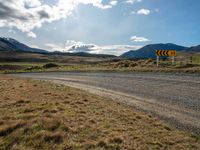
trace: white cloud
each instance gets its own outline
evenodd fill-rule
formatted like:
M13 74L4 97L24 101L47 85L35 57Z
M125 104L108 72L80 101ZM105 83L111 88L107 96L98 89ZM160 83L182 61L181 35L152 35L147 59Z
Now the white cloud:
M41 5L41 4L40 0L24 0L25 7L37 7Z
M102 54L110 54L114 55L119 56L124 53L130 50L136 50L142 47L143 46L128 45L108 45L104 46L101 46L95 47L94 51L93 52L93 53Z
M127 45L110 45L100 46L93 44L86 44L82 42L71 40L67 41L65 42L67 43L59 43L55 44L49 43L45 44L46 48L51 50L52 51L58 51L74 53L81 52L85 52L95 54L109 54L118 56L125 52L129 51L130 50L136 50L142 47L143 46Z
M109 4L113 6L117 5L118 1L114 0L112 0L112 2L111 0Z
M50 5L44 4L44 1L40 0L0 0L0 27L5 27L16 28L26 33L30 37L36 37L32 31L32 30L36 28L40 28L44 23L50 23L57 20L64 19L70 16L78 5L80 4L89 5L102 9L107 9L111 8L118 3L117 2L113 0L108 3L109 4L104 4L103 5L102 0L57 0L56 4L52 6Z
M12 29L10 29L9 28L8 33L16 34L16 31Z
M134 4L136 2L141 2L143 0L126 0L125 2L129 4Z
M40 47L36 45L32 44L34 45L28 45L32 48L35 48L40 49Z
M137 11L137 14L142 15L148 15L152 12L148 9L141 9Z
M144 37L142 37L132 36L130 39L130 41L135 42L146 42L150 41L150 40Z
M49 51L63 51L61 52L65 51L65 48L63 44L61 43L54 44L52 43L47 43L44 45L46 49L47 47Z
M95 46L94 44L85 44L82 42L71 40L69 40L64 43L59 43L53 44L55 43L48 43L44 45L52 51L61 51L74 53L75 52L87 52L91 50L88 50Z
M31 32L27 33L27 36L32 38L36 38L37 37L35 33Z

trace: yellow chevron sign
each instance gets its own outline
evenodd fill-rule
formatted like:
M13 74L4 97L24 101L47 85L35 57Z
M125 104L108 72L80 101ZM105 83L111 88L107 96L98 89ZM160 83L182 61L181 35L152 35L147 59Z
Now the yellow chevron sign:
M177 54L176 50L157 50L156 53L157 56L176 56Z

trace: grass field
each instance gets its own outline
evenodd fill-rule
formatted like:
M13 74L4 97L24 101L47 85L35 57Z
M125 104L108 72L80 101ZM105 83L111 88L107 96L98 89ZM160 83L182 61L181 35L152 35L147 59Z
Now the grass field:
M151 72L183 72L196 73L200 73L200 65L198 64L189 63L187 62L177 61L175 65L172 65L170 61L160 61L159 67L156 66L156 64L155 60L150 59L144 60L140 59L142 60L122 60L106 62L102 62L89 64L80 64L82 63L76 64L63 63L53 62L48 62L44 63L40 62L36 63L25 62L5 63L0 63L0 73L6 73L27 72L39 72L58 71L130 71ZM198 59L199 58L193 58L197 63Z
M161 60L159 67L156 67L156 59L136 59L130 60L117 57L90 56L76 56L74 53L74 56L66 55L65 54L61 55L59 54L49 55L33 53L17 52L0 52L0 73L4 73L27 72L35 72L58 71L136 71L159 72L181 72L200 73L200 53L191 54L193 53L178 53L178 56L176 58L176 64L172 66L170 58L164 61ZM55 67L45 67L45 65L51 63L58 65Z
M200 54L193 56L192 57L192 62L196 64L200 64Z
M5 150L9 149L16 150L32 150L45 149L51 150L81 149L102 150L106 149L110 150L127 149L149 150L150 149L160 149L179 150L200 149L200 141L199 137L191 134L176 130L149 115L137 111L132 108L123 105L108 99L106 99L75 89L42 81L34 81L26 79L21 79L10 77L0 76L0 149Z

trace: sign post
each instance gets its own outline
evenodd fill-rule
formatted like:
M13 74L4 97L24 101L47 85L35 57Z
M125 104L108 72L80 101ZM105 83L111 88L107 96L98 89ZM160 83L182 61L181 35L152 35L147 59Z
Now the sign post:
M172 63L174 66L175 62L175 56L172 56Z
M158 50L156 51L157 61L157 68L159 65L159 56L171 56L172 58L172 64L176 63L175 62L175 57L177 54L178 53L174 50Z
M159 56L157 56L157 68L159 65Z

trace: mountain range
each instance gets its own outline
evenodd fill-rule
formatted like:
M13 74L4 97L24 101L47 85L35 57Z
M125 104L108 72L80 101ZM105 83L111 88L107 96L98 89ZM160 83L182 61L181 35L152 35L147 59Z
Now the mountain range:
M188 53L188 52L193 53L200 53L200 45L192 47L186 47L170 43L165 44L159 43L161 44L153 44L147 45L137 50L131 50L121 55L120 57L125 58L155 58L155 51L158 50L174 50L183 52ZM68 53L56 52L49 52L46 50L39 49L35 48L32 48L22 43L21 43L14 39L10 38L8 38L0 37L0 51L17 51L39 53L52 54L56 53L57 54L74 55L81 56L85 56L89 55L93 56L93 54L92 54L87 53L87 47L73 47L72 47L74 50L75 48L77 53L72 54ZM105 56L106 58L106 55L100 54L101 55L104 57ZM109 57L113 56L114 55L109 55ZM81 51L82 49L83 48L84 52ZM99 54L94 54L96 56Z
M188 52L200 52L200 45L196 46L194 46L187 49Z
M184 52L200 52L200 44L199 46L191 47L190 48L174 44L170 43L164 44L160 43L162 44L155 44L147 45L137 50L131 50L121 55L121 57L126 58L154 58L156 57L155 52L157 50L175 50L181 52L179 51Z
M94 47L91 45L87 46L83 45L82 47L80 46L75 46L75 45L71 47L68 53L64 52L57 51L51 52L42 49L32 48L14 39L10 38L8 38L0 37L0 52L6 51L11 52L24 52L39 53L51 55L59 55L72 56L89 57L100 57L102 58L117 57L113 55L102 54L98 54L86 53L90 51L88 48Z
M0 51L21 51L30 52L45 53L49 53L47 52L49 51L40 49L34 48L32 48L22 43L21 43L14 39L10 38L4 38L0 37Z

